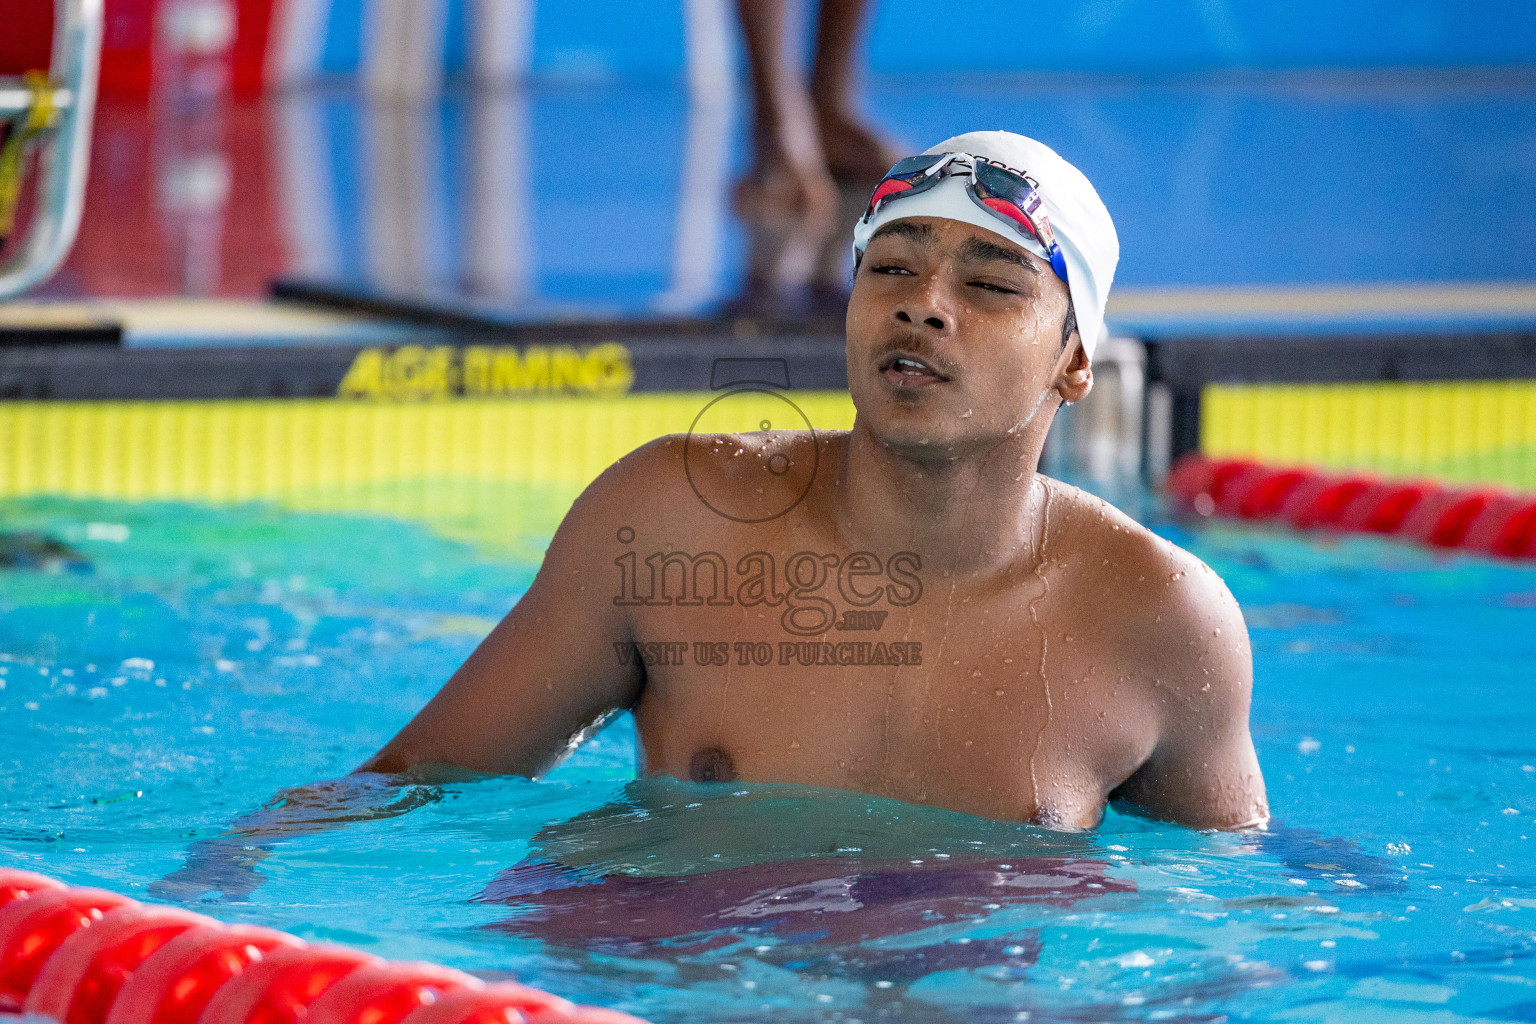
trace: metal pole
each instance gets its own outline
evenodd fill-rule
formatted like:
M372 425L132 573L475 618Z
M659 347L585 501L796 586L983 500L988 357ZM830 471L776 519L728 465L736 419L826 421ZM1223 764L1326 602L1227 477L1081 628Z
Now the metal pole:
M13 297L49 279L64 261L77 235L83 210L103 29L103 0L56 0L54 42L50 76L59 109L58 121L43 139L38 164L36 190L39 199L28 234L9 259L0 262L0 301ZM0 88L0 100L17 91ZM0 104L0 115L8 109Z

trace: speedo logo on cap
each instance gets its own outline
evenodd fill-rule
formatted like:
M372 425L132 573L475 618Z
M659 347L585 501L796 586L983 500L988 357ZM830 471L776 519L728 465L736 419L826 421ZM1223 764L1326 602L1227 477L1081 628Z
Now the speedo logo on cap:
M973 159L1012 173L1024 179L1030 187L1036 189L1040 188L1039 181L1026 171L1014 168L998 160L976 154L972 154Z

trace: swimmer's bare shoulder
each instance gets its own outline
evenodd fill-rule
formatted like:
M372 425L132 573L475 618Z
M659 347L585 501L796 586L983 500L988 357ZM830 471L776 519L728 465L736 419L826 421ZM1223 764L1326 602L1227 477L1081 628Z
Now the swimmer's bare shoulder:
M1110 799L1142 814L1199 828L1239 828L1260 826L1269 819L1265 788L1249 731L1252 667L1248 636L1239 606L1220 577L1195 555L1162 538L1095 496L1053 481L1061 497L1065 558L1080 563L1062 576L1068 580L1064 602L1078 622L1097 622L1095 644L1122 668L1134 691L1123 695L1127 712L1145 713L1143 761L1111 794Z
M680 437L664 437L624 456L584 490L559 525L532 585L429 703L359 771L396 772L450 767L484 773L537 775L555 764L582 730L637 701L644 681L643 668L615 657L615 647L631 640L629 610L614 600L614 562L620 531L632 531L665 545L667 536L686 536L696 499L689 503Z

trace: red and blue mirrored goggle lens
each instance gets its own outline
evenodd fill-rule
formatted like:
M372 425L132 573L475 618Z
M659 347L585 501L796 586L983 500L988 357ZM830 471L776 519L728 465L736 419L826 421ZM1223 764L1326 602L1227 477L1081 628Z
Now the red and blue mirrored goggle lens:
M1052 268L1064 283L1068 280L1065 258L1043 209L1040 194L1027 180L1012 172L978 160L973 163L971 196L994 213L1016 224L1037 240L1049 255Z
M973 158L964 170L968 172L967 192L977 205L1037 240L1048 254L1054 271L1065 283L1069 279L1064 255L1045 215L1038 192L1028 180L1013 172ZM951 154L932 154L905 158L894 165L873 193L865 218L869 218L886 202L926 191L949 175L932 172L949 170Z
M911 156L898 161L887 173L875 190L866 211L865 218L871 217L884 202L894 196L917 194L927 190L943 178L929 173L934 167L948 158L949 154Z

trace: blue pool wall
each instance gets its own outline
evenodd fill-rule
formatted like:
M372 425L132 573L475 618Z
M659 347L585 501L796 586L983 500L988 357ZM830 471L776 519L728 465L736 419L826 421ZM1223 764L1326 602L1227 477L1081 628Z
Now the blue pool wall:
M937 3L932 0L877 0L867 45L868 69L875 74L907 75L1057 72L1112 73L1170 73L1249 69L1511 66L1536 64L1536 11L1527 0L1286 0L1078 0L1053 4L1027 4L1013 0L989 4ZM676 80L685 65L685 0L532 0L534 26L530 72L537 79ZM330 0L321 70L334 76L355 73L364 60L365 0ZM444 64L450 74L468 66L470 0L418 0L444 5Z
M1123 89L873 88L865 103L878 123L904 145L925 146L964 129L1002 127L1028 132L1058 148L1088 174L1115 215L1123 246L1118 287L1186 287L1440 281L1525 281L1536 279L1536 95L1530 84L1449 90L1399 81L1387 88L1342 86L1293 92L1262 87ZM566 175L531 176L527 214L531 292L556 301L635 303L666 289L672 270L689 103L678 89L540 91L520 101L525 135L519 167L538 153L596 152L627 188L606 198L611 217L594 218L584 181ZM295 101L298 116L325 142L306 155L310 180L324 183L321 219L334 239L324 273L336 279L364 281L371 263L367 195L374 176L367 106L340 94ZM433 288L449 289L467 273L465 231L494 195L482 196L464 182L472 99L451 94L422 112L435 123L424 152L422 201L433 205L425 276ZM722 288L739 275L740 244L719 255ZM744 162L744 140L733 144L735 164Z

